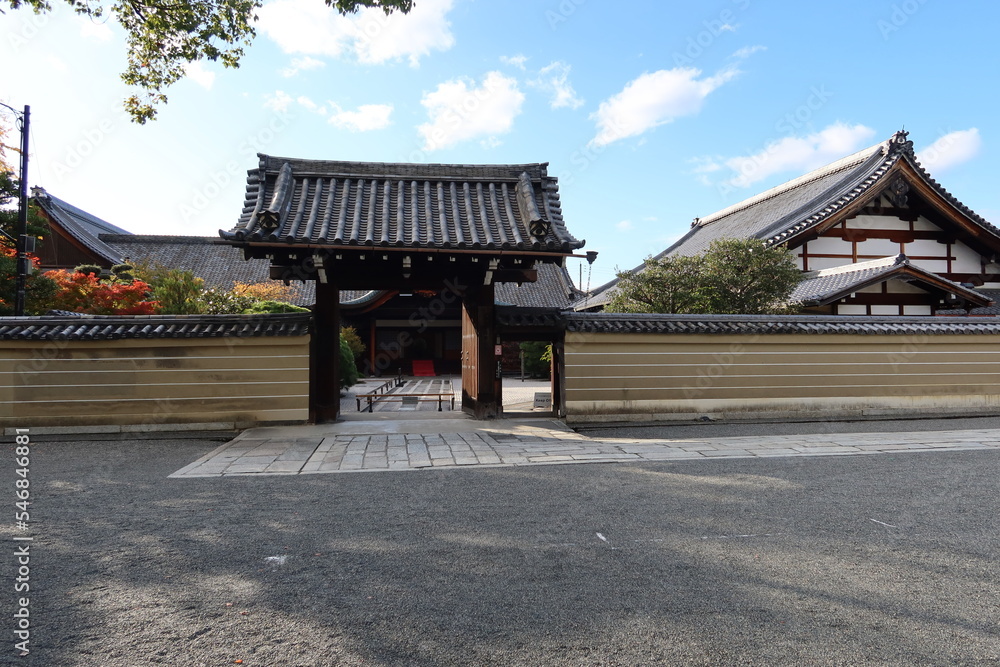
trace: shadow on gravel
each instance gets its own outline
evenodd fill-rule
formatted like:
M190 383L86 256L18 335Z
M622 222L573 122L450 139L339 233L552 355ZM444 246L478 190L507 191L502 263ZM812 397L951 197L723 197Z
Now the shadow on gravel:
M39 444L32 472L36 493L32 599L34 664L56 665L249 665L654 664L986 664L997 660L997 531L995 483L1000 457L995 451L897 456L695 462L169 480L166 475L214 447L216 443L162 442Z

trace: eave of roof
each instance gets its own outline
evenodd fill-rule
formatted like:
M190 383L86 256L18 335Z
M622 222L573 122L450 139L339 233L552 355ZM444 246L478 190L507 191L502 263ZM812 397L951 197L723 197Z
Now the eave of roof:
M990 298L976 291L944 278L912 263L904 254L807 273L789 298L790 302L808 306L819 306L831 303L867 287L895 279L902 279L923 284L931 289L957 295L979 307L989 306L992 302Z
M123 235L129 235L128 232L67 203L53 196L40 187L32 188L32 198L51 221L61 227L72 239L112 265L122 262L122 256L112 247L100 240L99 236L104 233Z
M259 167L248 173L247 195L243 213L233 230L219 232L222 239L236 245L279 245L317 247L370 247L412 249L454 249L532 251L561 256L585 245L568 233L563 221L556 179L547 175L547 163L516 165L438 165L340 162L273 157L261 154Z

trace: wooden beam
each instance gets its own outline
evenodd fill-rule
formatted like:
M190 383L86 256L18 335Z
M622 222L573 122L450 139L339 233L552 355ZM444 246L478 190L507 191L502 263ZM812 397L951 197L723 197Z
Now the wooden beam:
M339 416L340 394L339 377L340 373L339 364L339 287L333 282L322 283L316 282L316 303L314 308L310 350L310 396L309 403L310 421L317 424L335 422Z

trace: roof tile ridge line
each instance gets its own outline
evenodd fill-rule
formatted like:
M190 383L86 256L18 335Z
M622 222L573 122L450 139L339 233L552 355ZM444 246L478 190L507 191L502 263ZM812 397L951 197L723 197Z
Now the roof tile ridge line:
M450 200L451 215L454 221L453 227L456 233L458 246L464 247L472 241L466 237L465 230L463 229L461 212L458 202L458 190L456 181L451 181L448 185L447 191L442 190L445 194L446 198Z
M242 231L244 235L253 231L258 224L264 203L264 198L266 191L266 181L268 158L266 154L258 153L258 157L259 161L258 166L255 170L248 170L246 193L250 195L250 183L252 177L256 177L257 181L256 190L254 197L256 202L253 210ZM226 230L220 230L220 234L224 239L228 233Z
M530 234L533 223L544 219L538 207L535 198L534 187L530 177L527 172L523 172L519 175L516 187L516 202L520 218L522 222L527 228Z
M464 209L468 225L470 237L470 241L474 247L480 247L484 245L489 245L489 239L484 242L480 237L478 226L476 221L476 217L472 201L472 194L469 181L465 181L462 185L462 206L458 207L458 202L455 203L456 207Z
M924 180L935 190L962 212L967 214L976 221L983 224L995 233L1000 232L1000 228L991 223L962 202L939 183L923 166L912 151L904 155L905 159Z
M561 203L558 187L558 180L554 178L543 178L541 185L541 191L546 212L552 228L556 231L556 237L566 239L566 243L569 247L582 248L586 246L586 240L577 239L568 229L562 214Z
M517 172L529 171L536 172L542 177L547 175L548 162L479 164L475 163L418 163L347 161L272 156L257 154L275 162L295 162L300 167L299 172L308 175L313 175L309 167L323 171L323 175L330 175L329 170L344 166L341 176L354 177L361 175L393 179L402 178L406 180L428 178L434 179L457 180L469 179L474 180L515 180ZM390 172L390 168L398 168L398 173ZM351 172L350 167L357 168Z
M823 202L818 206L808 203L787 214L768 227L761 239L769 243L779 242L789 236L797 234L841 209L849 203L865 193L874 185L879 182L898 161L900 153L885 155L873 154L869 159L873 162L871 171L865 170L859 179L845 183L839 181L812 200ZM840 195L834 199L828 199L839 190ZM803 218L803 213L810 210L814 211ZM873 157L878 157L878 167ZM788 223L793 220L799 220L793 224Z
M101 241L108 242L119 243L128 242L169 241L173 243L178 243L199 244L202 242L210 242L214 245L218 240L218 236L184 235L162 234L119 234L103 233L98 236Z
M261 215L267 215L280 229L281 219L291 204L291 192L294 186L293 172L292 167L290 162L284 162L278 173L270 203Z
M522 233L522 228L520 224L519 215L516 215L510 202L510 198L508 188L508 184L505 182L500 184L501 186L500 197L503 203L505 211L511 223L511 228L514 234L516 247L522 247L526 243L531 243L527 241Z
M883 141L827 165L821 167L736 203L709 215L698 219L697 226L705 226L734 213L741 211L773 198L795 188L859 165L877 153L882 149L883 154L889 141Z

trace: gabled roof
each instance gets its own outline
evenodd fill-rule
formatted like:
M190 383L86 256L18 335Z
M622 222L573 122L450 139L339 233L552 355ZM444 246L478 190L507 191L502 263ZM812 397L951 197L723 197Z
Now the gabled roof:
M122 255L101 240L99 236L106 233L122 235L128 235L128 232L47 193L44 188L36 187L31 189L33 198L49 218L61 227L76 240L98 256L113 264L121 263Z
M232 231L219 231L222 238L235 244L258 243L298 245L458 249L518 250L566 254L585 245L570 235L563 222L556 178L547 175L547 164L491 165L395 164L292 159L259 154L259 167L248 172L247 194L242 215ZM538 222L548 226L545 236L536 236Z
M905 170L907 175L923 184L970 224L986 232L1000 248L1000 230L970 209L948 192L922 168L917 160L907 133L900 131L889 139L705 217L694 220L691 231L662 254L692 255L704 251L712 241L721 238L756 238L769 243L785 243L852 209L892 187L898 175Z
M920 187L921 191L934 197L953 219L1000 253L1000 230L966 206L947 191L923 169L917 160L907 132L894 133L891 138L707 216L695 219L688 233L653 259L672 255L695 255L705 251L714 240L731 238L744 239L755 238L769 244L793 243L796 238L824 228L855 213L867 202L885 193L891 194L901 175ZM606 304L617 281L617 277L595 290L588 307ZM638 265L632 272L642 271L644 265Z
M900 279L920 284L927 289L957 295L976 306L985 307L992 303L991 298L944 278L913 264L903 253L895 256L806 273L803 279L789 297L789 301L807 306L819 306L834 302L866 287L894 279Z

